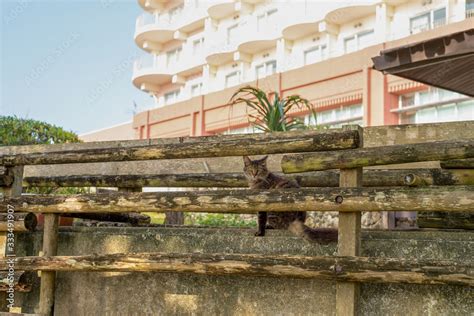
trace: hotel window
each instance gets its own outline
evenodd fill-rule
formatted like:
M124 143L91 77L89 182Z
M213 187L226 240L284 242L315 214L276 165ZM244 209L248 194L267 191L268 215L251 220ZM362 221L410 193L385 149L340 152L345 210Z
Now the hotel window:
M234 86L240 83L240 71L236 71L229 74L225 77L225 86L228 87Z
M444 8L443 8L433 11L433 28L435 28L446 24L446 9Z
M273 24L276 17L277 9L272 9L270 10L257 16L257 31L261 31L265 26L265 25L269 25Z
M169 92L164 95L165 104L170 104L176 102L179 96L180 92L180 90L175 90L170 92Z
M366 31L358 34L357 39L358 37L358 49L362 49L369 46L374 43L375 35L374 31L372 30L368 31Z
M432 87L430 90L399 96L399 107L394 111L399 113L399 120L401 124L418 123L443 122L466 120L474 120L474 99L457 93Z
M227 28L227 44L231 44L236 38L237 36L238 26L239 28L238 23Z
M313 115L307 115L305 118L305 124L310 125L314 125L327 126L333 128L340 127L344 125L351 124L356 124L363 125L363 108L361 104L355 104L357 105L345 106L341 106L337 108L316 113L316 121Z
M327 49L326 45L319 45L309 49L304 52L304 61L305 65L318 62L323 60L327 58Z
M436 10L430 11L414 17L410 19L410 34L414 34L438 27L446 24L446 8L441 8Z
M269 61L256 66L255 68L256 72L256 79L259 79L273 74L276 73L276 67L277 65L276 60L271 60L273 61Z
M375 37L374 30L369 30L362 32L358 33L353 36L344 39L344 47L345 53L348 53L356 51L364 48L369 46L374 43Z
M197 54L201 52L203 52L202 51L204 44L204 37L193 41L193 54Z
M181 47L167 52L166 54L167 58L167 66L172 66L177 64L179 60L179 57L181 53Z
M196 96L201 95L202 91L202 83L197 83L199 84L195 84L191 86L191 97L192 97Z

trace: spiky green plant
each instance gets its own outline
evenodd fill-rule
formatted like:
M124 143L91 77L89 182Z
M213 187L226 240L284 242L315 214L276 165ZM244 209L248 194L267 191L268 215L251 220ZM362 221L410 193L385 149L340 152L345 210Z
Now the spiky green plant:
M237 90L232 96L229 104L234 105L242 102L246 104L248 108L255 110L257 114L248 114L250 123L257 128L265 132L282 131L287 131L301 129L305 129L304 122L297 118L292 117L288 115L291 109L295 107L302 109L307 108L314 116L313 106L308 100L297 95L292 95L282 98L276 91L272 97L261 89L250 86L246 86Z

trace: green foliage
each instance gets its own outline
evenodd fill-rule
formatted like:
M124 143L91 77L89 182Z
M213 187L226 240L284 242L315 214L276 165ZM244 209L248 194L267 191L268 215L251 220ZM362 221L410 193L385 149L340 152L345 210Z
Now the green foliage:
M256 115L250 113L251 124L257 128L265 132L299 130L307 128L300 119L289 116L289 112L294 108L309 110L312 115L316 116L312 105L308 100L303 98L298 95L293 95L282 98L276 92L272 97L260 89L249 86L245 86L237 90L232 96L229 104L234 105L242 102L246 104L248 108L256 111Z
M255 218L249 219L244 218L241 214L231 214L209 213L196 213L192 214L186 214L185 224L195 225L217 227L239 227L243 228L252 227L256 227L256 222Z
M85 194L90 193L90 188L86 187L28 187L25 192L27 193L34 194L59 194L66 195L81 194Z
M78 137L75 133L67 131L59 127L40 121L28 119L21 119L14 116L0 116L0 146L44 144L50 144L76 142L80 141Z
M55 126L44 122L28 119L21 119L14 116L0 116L0 146L25 145L66 143L81 142L75 133L66 131L60 127ZM71 187L65 188L41 187L30 187L26 191L27 193L40 194L72 194L87 193L89 188L75 188Z

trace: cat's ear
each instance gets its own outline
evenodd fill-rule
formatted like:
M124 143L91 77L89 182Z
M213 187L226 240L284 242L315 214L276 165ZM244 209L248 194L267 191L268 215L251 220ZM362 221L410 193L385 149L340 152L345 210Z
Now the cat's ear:
M266 164L268 156L268 155L260 159L260 163L261 162Z
M250 159L248 156L243 156L243 160L245 165L246 166L250 165L252 161Z

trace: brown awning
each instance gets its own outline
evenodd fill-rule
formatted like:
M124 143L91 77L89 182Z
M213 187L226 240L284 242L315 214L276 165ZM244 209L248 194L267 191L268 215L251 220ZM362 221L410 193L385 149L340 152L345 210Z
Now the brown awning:
M380 52L380 56L373 57L374 68L387 74L391 74L437 87L453 91L474 97L474 28L457 33L391 49L385 50Z

